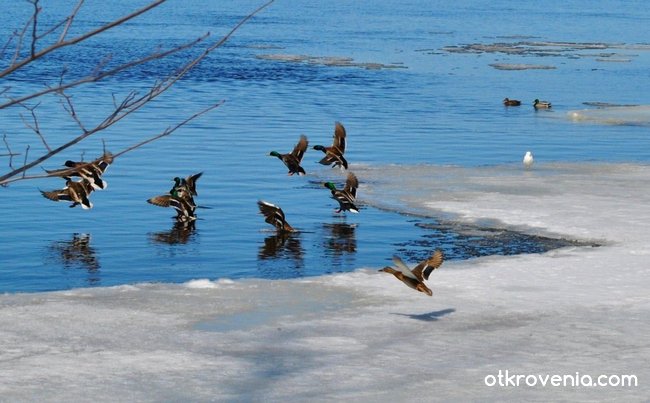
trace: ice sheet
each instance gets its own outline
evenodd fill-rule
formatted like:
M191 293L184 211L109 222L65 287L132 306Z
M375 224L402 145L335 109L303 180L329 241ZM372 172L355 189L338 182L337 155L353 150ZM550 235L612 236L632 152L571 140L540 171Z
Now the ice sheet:
M614 106L595 109L574 110L567 113L568 117L572 120L578 122L587 122L618 125L650 125L650 105L637 105L633 106Z
M517 166L465 168L438 166L357 167L365 196L370 203L400 203L464 221L492 220L504 226L583 239L598 239L606 245L598 248L569 248L538 255L487 258L445 264L430 277L433 298L413 291L375 267L363 268L351 273L288 281L238 281L201 279L182 285L147 284L51 293L0 295L0 396L7 401L320 401L553 400L591 401L598 400L641 401L649 396L650 314L648 260L650 240L650 167L642 165L596 165L546 164L539 162L530 171ZM496 375L500 370L526 374L635 374L639 379L638 387L487 387L484 382L486 375Z

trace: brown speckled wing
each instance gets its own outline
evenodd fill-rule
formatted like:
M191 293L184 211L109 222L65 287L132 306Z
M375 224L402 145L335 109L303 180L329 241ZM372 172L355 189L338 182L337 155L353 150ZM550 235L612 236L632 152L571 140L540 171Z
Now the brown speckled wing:
M345 152L346 142L346 132L344 126L340 122L336 122L335 126L333 146L335 148L342 154Z
M308 141L306 136L301 134L299 142L296 145L291 153L298 161L300 163L308 146Z
M170 196L172 195L159 195L161 196L156 196L147 200L148 203L161 207L170 207L172 197Z
M428 280L430 273L442 265L444 258L444 256L441 250L436 250L432 256L428 259L418 264L413 270L416 277L422 281L423 279Z

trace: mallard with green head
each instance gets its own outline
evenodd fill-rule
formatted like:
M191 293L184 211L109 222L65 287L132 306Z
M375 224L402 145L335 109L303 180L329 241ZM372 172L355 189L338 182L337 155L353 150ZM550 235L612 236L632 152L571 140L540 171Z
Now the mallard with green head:
M278 232L295 232L294 228L287 222L284 213L280 207L272 204L265 201L259 200L258 204L261 214L264 215L266 222L272 225L276 228Z
M535 99L533 103L534 108L537 109L547 109L552 107L551 103L547 101L540 101L539 99Z
M340 122L336 122L335 125L334 137L332 146L328 147L320 145L315 145L313 149L322 151L326 155L319 162L320 164L327 165L333 165L333 167L339 166L346 169L348 168L348 162L343 156L346 145L346 130Z
M269 155L279 158L286 165L289 170L288 175L298 174L301 175L305 175L305 171L300 165L301 161L308 146L308 141L306 135L301 135L299 141L296 145L291 153L281 154L276 151L272 151Z
M92 184L88 179L83 178L79 181L73 181L69 177L66 180L66 185L63 189L51 191L41 191L41 194L46 198L53 201L71 201L72 203L69 207L73 208L78 205L81 205L83 209L91 209L94 205L89 201L89 196L94 189Z
M174 177L174 184L172 188L169 193L172 194L176 190L183 188L192 196L197 196L198 194L196 190L196 181L202 176L203 172L196 173L198 174L191 175L186 178Z
M510 99L506 97L503 101L504 106L519 106L521 105L521 101L513 99Z
M351 171L347 177L346 184L342 190L338 190L332 182L327 182L322 185L331 190L332 198L338 201L340 208L335 212L339 213L342 211L349 211L355 213L360 212L354 202L356 199L356 192L359 185L357 177Z
M178 190L175 190L170 194L161 195L153 197L147 200L148 203L161 207L171 207L175 209L177 213L176 219L179 221L191 221L196 219L195 213L196 206L193 200L183 188Z
M409 287L432 297L432 291L424 284L424 280L428 280L430 273L442 265L444 258L444 256L441 250L436 250L430 258L419 263L416 267L411 270L399 257L393 255L393 261L396 267L396 268L387 266L379 270L380 271L389 273L394 275L397 279L401 281Z
M102 190L106 188L107 184L101 177L113 161L113 155L109 152L107 152L102 156L93 161L88 162L67 160L64 164L67 168L55 170L46 170L47 174L59 176L66 178L76 176L88 179L95 190Z

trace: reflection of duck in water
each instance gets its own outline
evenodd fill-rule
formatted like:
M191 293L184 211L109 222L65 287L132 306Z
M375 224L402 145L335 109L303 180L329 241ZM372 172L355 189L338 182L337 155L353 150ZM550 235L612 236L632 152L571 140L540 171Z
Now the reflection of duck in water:
M151 235L151 239L155 242L173 245L174 244L187 244L195 233L195 220L187 221L181 221L177 220L169 231L158 232Z
M298 237L294 237L296 230L287 222L283 210L278 206L265 201L259 200L258 205L261 214L265 217L265 221L276 228L276 234L265 238L264 243L259 252L259 258L264 259L280 257L286 251L291 259L302 260L303 251Z
M330 234L325 236L325 247L335 255L340 255L344 253L355 253L357 248L356 235L356 224L340 223L334 223L330 224L323 224L323 228Z
M79 233L75 233L70 241L59 241L55 242L50 246L51 250L56 251L57 258L60 258L62 263L65 268L71 268L77 265L92 274L97 273L101 268L94 249L90 244L91 238L90 234ZM92 277L88 281L92 283L99 281L99 278Z
M416 267L411 270L399 257L393 255L393 261L397 269L388 266L378 270L390 273L409 287L426 294L432 297L432 291L424 284L424 280L427 280L431 272L439 267L443 263L444 257L441 250L436 250L430 258L419 263Z
M299 237L295 236L296 232L277 232L276 234L269 236L264 239L264 244L259 248L258 258L262 260L278 258L289 258L301 263L303 258L303 251Z

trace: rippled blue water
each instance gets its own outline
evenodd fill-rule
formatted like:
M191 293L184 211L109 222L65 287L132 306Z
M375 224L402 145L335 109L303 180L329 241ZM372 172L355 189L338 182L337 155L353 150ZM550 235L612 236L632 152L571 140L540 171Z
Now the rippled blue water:
M170 91L133 116L42 165L56 169L65 159L94 158L102 152L102 141L113 153L159 132L212 103L225 100L222 106L170 136L117 159L105 176L109 189L93 194L94 209L85 212L43 199L37 191L61 187L62 181L54 179L17 182L2 190L5 209L0 238L0 291L37 291L149 281L184 281L191 278L246 277L284 278L383 265L393 252L416 255L418 248L429 251L432 245L417 246L417 239L431 235L427 225L436 219L416 218L366 207L359 215L334 215L335 203L319 183L324 180L343 181L343 173L315 163L321 156L311 149L304 158L308 177L288 177L281 162L266 155L272 150L288 152L303 132L313 145L330 143L335 120L343 122L349 135L347 158L353 165L412 164L453 164L471 166L518 163L526 150L533 150L538 161L650 161L650 143L646 126L578 124L566 119L567 110L585 108L584 103L647 104L649 53L646 36L650 13L641 2L547 2L543 3L391 1L344 1L328 2L282 1L272 4ZM179 44L209 31L222 36L260 1L193 1L167 3L135 21L72 49L60 51L0 82L13 97L57 81L64 64L69 78L91 71L104 59L109 67L146 53L149 49ZM89 126L102 120L112 108L112 94L119 98L133 89L142 91L188 56L183 53L72 92L79 116ZM171 211L148 205L145 199L169 190L172 177L203 171L197 203L211 208L198 210L199 220L192 231L175 228ZM571 46L549 46L553 54L460 53L447 51L444 47L523 41L623 44L589 51ZM67 116L56 97L51 97L37 108L41 129L54 146L80 130ZM43 148L19 117L27 111L16 107L1 111L2 129L13 149L35 155ZM75 22L73 34L123 14L144 2L88 2ZM302 232L288 240L277 239L256 211L258 198L282 205L290 222ZM393 68L372 69L270 60L261 57L278 54L352 58L355 63L380 63ZM26 3L9 1L0 19L0 36L5 39L31 12ZM67 13L74 2L44 3L43 25ZM556 69L506 71L489 66L496 63L546 65ZM535 112L530 104L535 97L553 101L553 110ZM505 96L523 100L524 106L505 109L500 102ZM446 250L451 257L469 257L454 249L455 235L448 236ZM13 54L10 45L2 56L3 66ZM484 253L505 253L499 248Z

